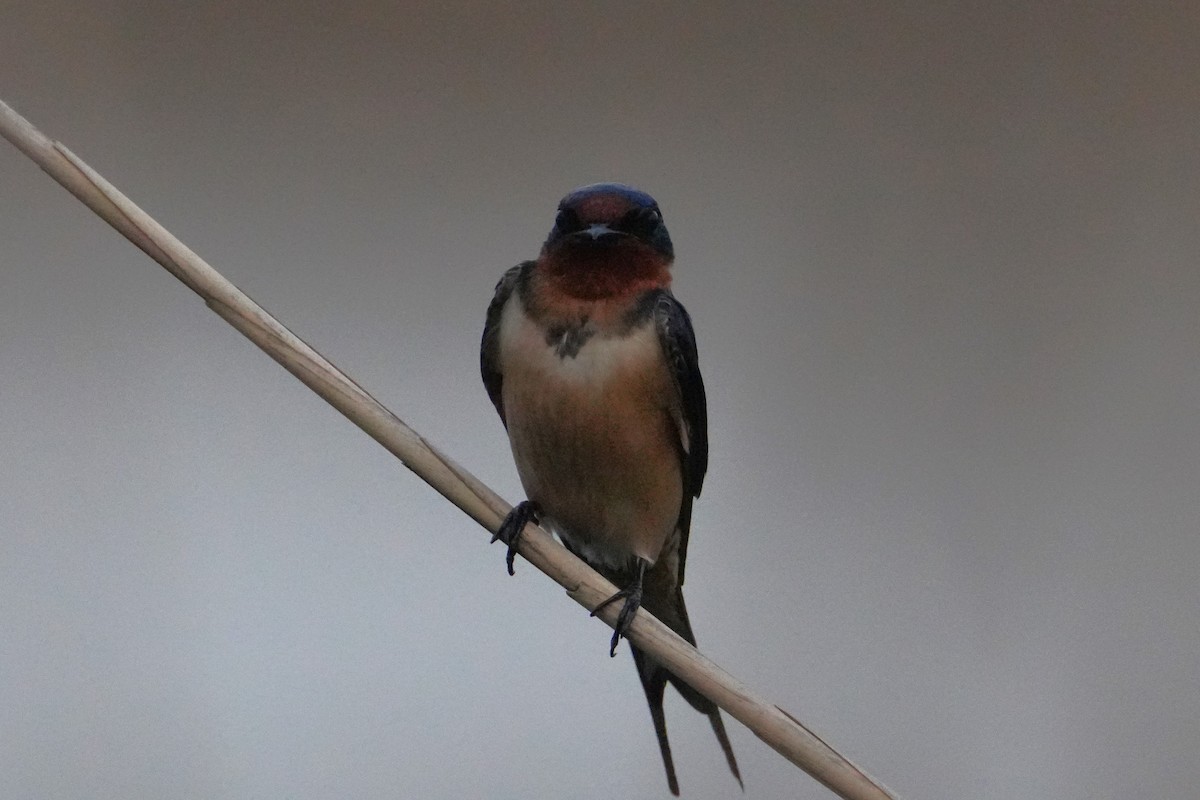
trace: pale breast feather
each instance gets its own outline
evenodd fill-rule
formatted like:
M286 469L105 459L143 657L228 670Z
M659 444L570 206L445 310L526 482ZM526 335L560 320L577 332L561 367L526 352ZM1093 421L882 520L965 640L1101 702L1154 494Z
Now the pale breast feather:
M499 343L501 367L508 380L514 371L534 373L541 380L560 380L580 387L584 385L603 386L616 376L628 374L630 370L662 364L664 357L654 326L648 322L614 337L595 330L583 335L572 329L565 329L561 336L572 346L566 347L552 336L548 339L546 329L536 323L525 311L519 294L513 293L503 311L500 322Z
M503 398L514 457L528 496L543 505L545 522L594 564L623 565L635 554L653 564L677 523L685 484L678 454L678 397L655 324L649 319L608 334L597 330L573 355L562 354L547 329L526 314L521 299L515 295L505 306L499 325L498 346L504 377Z

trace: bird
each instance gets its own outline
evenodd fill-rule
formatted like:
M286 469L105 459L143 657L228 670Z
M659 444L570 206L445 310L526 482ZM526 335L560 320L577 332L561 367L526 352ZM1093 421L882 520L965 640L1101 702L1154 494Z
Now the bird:
M621 183L598 183L574 189L561 200L551 229L536 258L506 270L487 309L480 359L483 384L506 429L525 498L508 513L495 538L509 545L506 559L510 576L521 531L529 521L546 526L569 550L622 589L595 608L623 602L608 651L611 657L639 608L644 607L692 645L696 643L682 593L693 502L700 495L709 459L706 400L691 317L670 290L674 248L657 202L647 193ZM632 644L630 648L648 703L671 794L680 794L663 712L665 686L670 682L693 708L707 716L734 778L745 788L717 705Z

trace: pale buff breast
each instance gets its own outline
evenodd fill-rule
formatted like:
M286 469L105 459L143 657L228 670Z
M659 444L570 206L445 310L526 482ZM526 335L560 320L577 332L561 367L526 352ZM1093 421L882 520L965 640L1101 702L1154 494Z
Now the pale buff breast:
M678 453L678 400L654 326L650 321L620 337L598 334L587 340L574 357L560 357L546 341L544 331L528 318L515 294L502 315L499 344L505 415L514 458L527 496L542 505L546 522L590 561L623 569L634 555L655 563L675 526L682 502L682 470Z

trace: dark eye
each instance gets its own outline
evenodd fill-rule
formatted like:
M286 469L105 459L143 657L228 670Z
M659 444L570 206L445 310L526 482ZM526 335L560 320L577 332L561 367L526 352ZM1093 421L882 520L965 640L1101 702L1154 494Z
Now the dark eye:
M568 233L583 229L578 216L572 209L565 208L559 210L555 222L555 229L561 234Z
M640 216L644 223L652 227L655 227L663 222L663 218L659 209L657 205L646 208L640 210Z
M638 237L649 237L662 222L661 215L655 207L638 207L630 210L624 215L619 226L623 230Z

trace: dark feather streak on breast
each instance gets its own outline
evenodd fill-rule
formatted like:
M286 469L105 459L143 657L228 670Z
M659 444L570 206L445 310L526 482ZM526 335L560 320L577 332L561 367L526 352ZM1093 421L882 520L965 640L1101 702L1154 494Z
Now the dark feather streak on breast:
M589 325L586 317L576 324L570 325L553 325L547 330L546 337L547 345L553 347L556 355L561 359L576 357L582 348L596 333L595 326Z
M546 342L560 359L576 358L586 343L598 334L605 338L626 336L632 331L652 321L659 292L651 291L642 294L614 319L605 324L603 315L599 318L593 318L587 313L565 321L548 322L545 337Z

